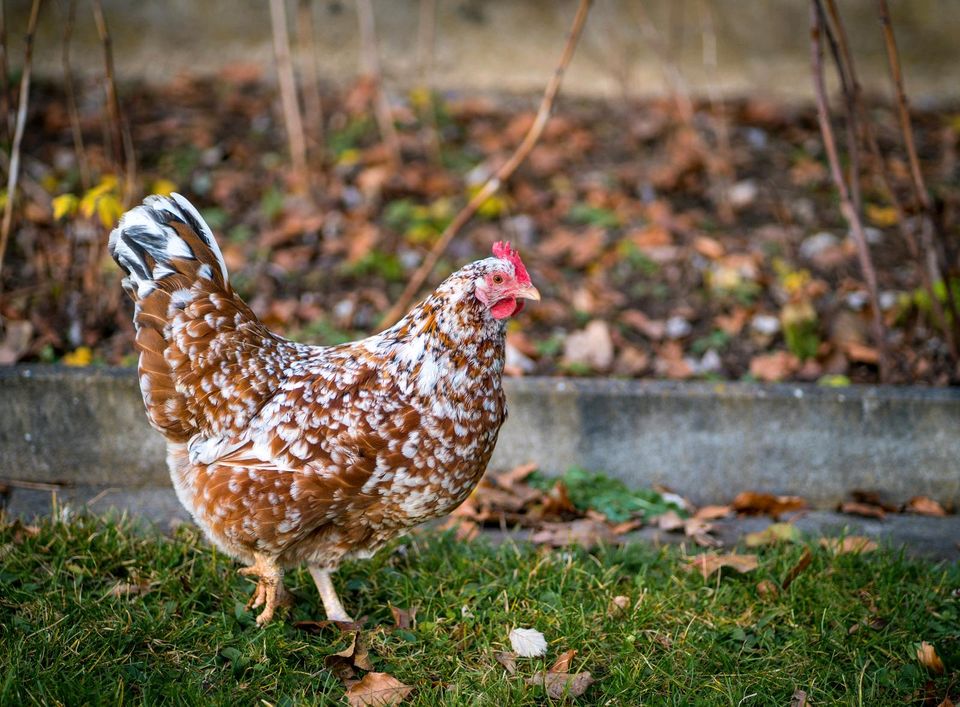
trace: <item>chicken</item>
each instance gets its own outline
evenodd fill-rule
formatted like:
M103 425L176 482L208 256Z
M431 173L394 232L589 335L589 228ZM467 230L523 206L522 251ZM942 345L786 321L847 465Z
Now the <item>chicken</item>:
M256 620L262 626L288 598L283 586L284 570L306 562L330 621L350 621L330 577L343 558L367 558L394 537L416 525L450 512L470 494L485 470L507 411L501 384L506 321L522 309L524 299L540 300L518 253L507 243L496 243L492 257L470 263L452 275L394 326L363 340L327 348L294 343L269 331L232 289L222 254L208 225L189 201L176 194L169 198L154 195L124 215L110 237L109 250L126 275L122 285L133 300L140 385L149 421L167 439L167 462L177 496L214 545L248 566L239 571L258 580L249 608L264 607Z

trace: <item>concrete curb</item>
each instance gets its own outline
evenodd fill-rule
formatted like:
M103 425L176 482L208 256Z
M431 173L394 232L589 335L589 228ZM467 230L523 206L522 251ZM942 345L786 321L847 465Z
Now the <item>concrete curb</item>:
M807 385L772 385L654 382L599 379L529 379L505 380L511 415L502 432L491 466L502 468L532 460L552 474L574 465L605 472L634 485L664 484L700 503L725 501L745 488L798 494L820 508L833 506L855 488L877 490L898 501L923 493L951 506L960 502L960 390L905 387L857 387L830 389ZM162 439L147 424L133 370L112 368L68 369L49 366L0 367L0 479L123 488L168 486Z

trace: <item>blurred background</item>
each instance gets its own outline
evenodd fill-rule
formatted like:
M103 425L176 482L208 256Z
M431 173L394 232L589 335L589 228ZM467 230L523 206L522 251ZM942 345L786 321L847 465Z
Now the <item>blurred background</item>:
M331 345L378 330L395 306L410 304L405 288L431 254L439 260L415 294L424 294L464 261L485 255L504 236L518 244L545 299L509 325L508 372L514 375L595 375L678 379L953 384L958 378L957 137L960 132L956 75L960 5L946 0L892 1L886 35L878 0L742 3L731 0L617 1L454 0L235 2L19 1L4 5L0 134L4 221L0 254L0 363L133 364L132 326L105 239L120 213L149 193L179 191L196 203L221 239L234 284L268 325L293 338ZM520 165L447 245L443 235L463 207L536 129L535 116L565 46L574 52L550 118ZM817 118L816 76L822 74L830 135ZM813 63L810 26L816 20L821 31L821 64ZM588 8L579 42L566 42L578 11ZM891 77L891 64L902 70L902 95Z

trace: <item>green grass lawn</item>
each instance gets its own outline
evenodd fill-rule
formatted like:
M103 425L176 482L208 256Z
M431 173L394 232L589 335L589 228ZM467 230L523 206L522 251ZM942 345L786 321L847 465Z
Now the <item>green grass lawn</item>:
M801 557L803 546L791 545L761 550L758 570L704 578L685 569L682 551L638 546L562 551L507 544L497 548L432 532L408 538L369 562L348 564L336 578L348 610L369 617L364 633L375 667L414 687L406 703L421 705L526 705L550 703L542 688L524 681L568 649L578 649L571 671L589 670L596 681L576 703L614 705L659 704L788 705L795 690L805 690L812 704L901 704L960 695L960 568L908 560L891 551L836 556L815 547L812 562L787 591L769 595L757 589L763 579L778 584ZM80 516L66 524L45 523L35 536L9 525L0 530L0 704L325 704L342 702L345 687L325 666L324 657L347 646L351 636L329 627L314 633L294 626L295 621L324 619L311 578L302 570L286 578L298 605L262 631L243 608L253 585L236 574L237 564L211 549L192 527L181 526L172 537L101 519ZM518 659L517 674L509 676L493 654L510 649L508 634L512 627L536 628L545 634L550 648L546 659ZM920 640L932 642L947 667L944 675L931 674L915 657ZM395 629L390 607L419 608L410 630ZM118 583L147 585L143 596L115 596ZM612 597L629 596L631 606L619 616L608 613Z

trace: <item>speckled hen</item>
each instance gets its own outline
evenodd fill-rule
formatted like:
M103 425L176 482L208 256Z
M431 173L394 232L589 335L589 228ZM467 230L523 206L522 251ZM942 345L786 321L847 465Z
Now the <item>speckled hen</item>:
M466 498L482 476L507 413L501 385L506 320L521 310L524 299L540 299L519 256L507 243L495 244L492 257L465 265L393 327L363 340L327 348L294 343L268 331L232 289L223 257L210 229L190 202L175 193L171 198L153 196L124 215L110 237L110 252L125 272L124 287L133 300L140 385L149 420L167 439L167 460L177 496L213 543L248 566L240 571L259 580L250 606L264 606L257 623L268 622L285 599L283 569L306 562L316 583L329 619L350 621L334 589L330 574L345 557L370 557L391 538L420 523L448 513Z

